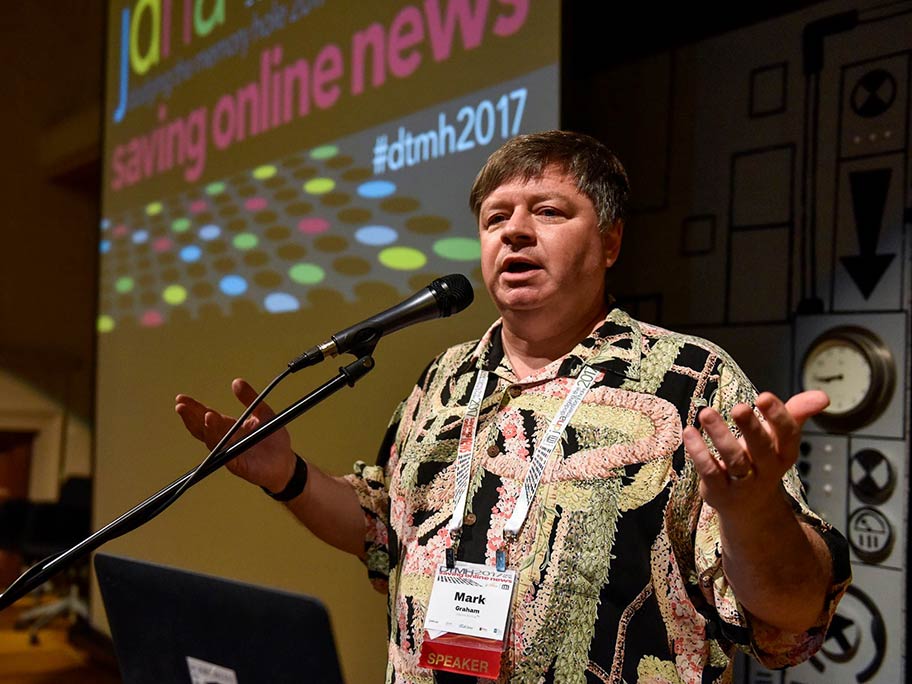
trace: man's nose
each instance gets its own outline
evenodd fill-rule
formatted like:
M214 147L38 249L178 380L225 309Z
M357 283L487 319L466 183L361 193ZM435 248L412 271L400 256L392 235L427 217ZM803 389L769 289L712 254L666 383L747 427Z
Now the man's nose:
M534 219L530 212L523 210L519 210L513 212L506 224L501 231L501 237L504 242L509 244L534 242L536 238Z

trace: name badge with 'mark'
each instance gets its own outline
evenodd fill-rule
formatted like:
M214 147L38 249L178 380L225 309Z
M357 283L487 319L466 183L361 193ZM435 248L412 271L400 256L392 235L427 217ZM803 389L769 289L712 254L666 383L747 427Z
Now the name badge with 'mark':
M515 581L515 572L511 570L499 571L484 565L457 562L453 568L447 568L445 564L438 566L426 615L424 639L419 662L421 666L495 680L499 674L506 628Z

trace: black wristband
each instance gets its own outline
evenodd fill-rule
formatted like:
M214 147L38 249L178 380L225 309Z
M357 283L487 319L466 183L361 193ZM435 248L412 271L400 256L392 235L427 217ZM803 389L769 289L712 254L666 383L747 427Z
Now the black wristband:
M265 487L261 487L265 493L275 500L282 502L290 501L300 495L303 491L307 482L308 474L308 468L307 464L299 455L295 454L296 461L293 475L284 489L277 493L273 493Z

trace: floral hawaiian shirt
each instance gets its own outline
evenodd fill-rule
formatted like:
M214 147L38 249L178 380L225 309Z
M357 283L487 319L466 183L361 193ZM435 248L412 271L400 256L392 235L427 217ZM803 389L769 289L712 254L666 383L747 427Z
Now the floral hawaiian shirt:
M808 509L794 468L782 480L798 516L821 534L833 555L833 583L816 626L801 634L784 633L756 620L741 607L721 569L721 547L716 513L699 496L698 477L682 446L682 426L695 423L700 407L714 406L727 418L737 402L752 402L757 391L725 352L706 341L641 323L616 309L568 354L525 379L516 377L504 352L497 321L480 341L454 346L432 362L394 416L375 467L359 463L350 478L367 517L366 562L372 582L389 596L388 682L415 684L473 681L464 676L430 671L419 666L424 620L436 566L444 561L448 524L453 511L454 465L463 417L479 369L490 371L479 416L465 521L456 559L491 565L536 446L585 364L599 372L550 457L525 522L517 538L507 542L509 565L518 576L500 682L633 682L658 684L731 681L735 649L747 651L770 668L797 664L819 648L838 600L851 581L846 540Z

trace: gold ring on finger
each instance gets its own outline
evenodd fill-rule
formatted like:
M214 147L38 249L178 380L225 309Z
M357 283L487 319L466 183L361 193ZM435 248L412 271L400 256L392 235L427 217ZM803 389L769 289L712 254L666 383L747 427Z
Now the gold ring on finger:
M731 481L741 481L746 479L752 476L754 472L753 466L749 466L747 470L742 474L737 474L730 471L728 472L728 476Z

